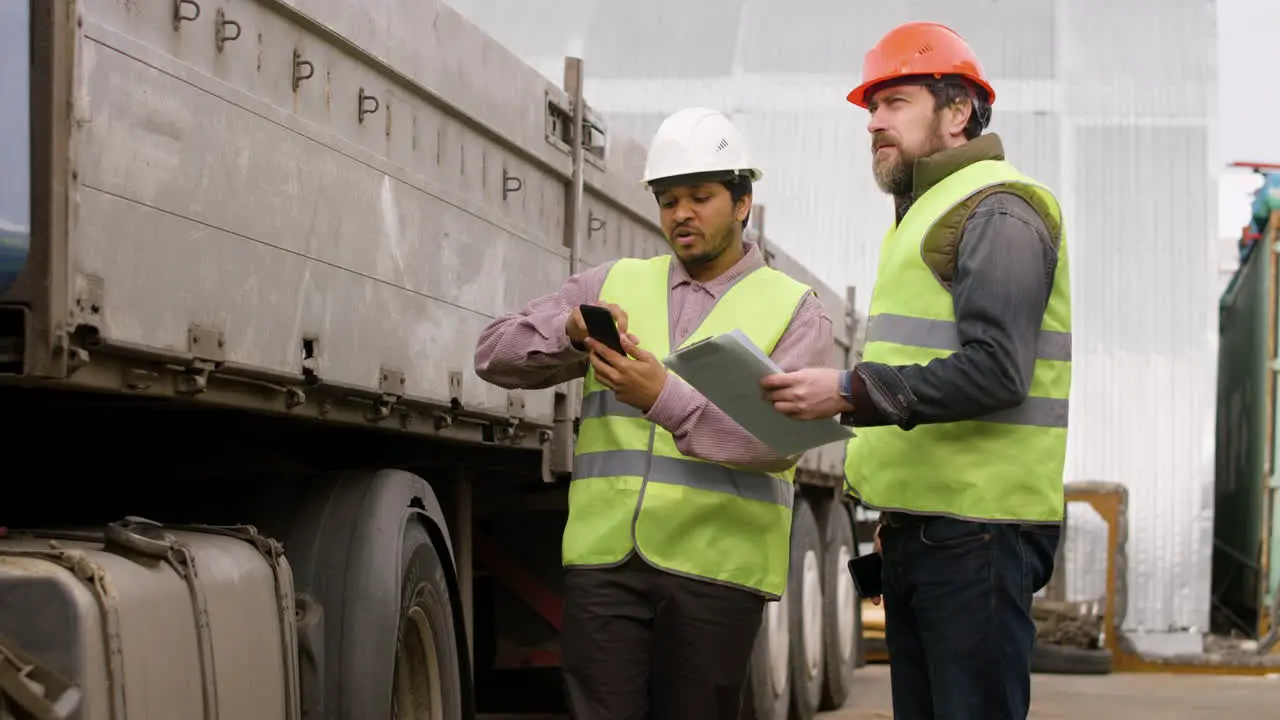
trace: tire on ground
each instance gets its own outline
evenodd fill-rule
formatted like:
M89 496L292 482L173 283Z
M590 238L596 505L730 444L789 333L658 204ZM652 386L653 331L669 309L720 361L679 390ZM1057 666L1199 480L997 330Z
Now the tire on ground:
M843 707L851 692L854 671L857 666L861 641L860 604L848 568L848 563L856 554L851 516L845 502L832 498L816 504L814 508L822 538L823 662L824 670L819 710L834 710Z
M816 715L821 695L824 676L822 658L823 634L824 636L821 573L823 547L816 518L810 505L801 494L797 494L793 514L790 567L787 594L789 598L792 719L797 720L809 720Z
M395 717L396 703L421 702L424 694L445 718L470 717L474 712L462 619L453 599L457 593L447 532L436 496L424 480L408 472L386 471L335 473L308 483L287 505L276 495L262 528L283 541L294 574L296 590L318 601L323 611L323 645L318 676L311 681L320 687L307 695L323 698L323 711L313 715L322 720L350 720Z
M1083 675L1103 675L1112 673L1112 654L1107 649L1089 649L1055 644L1037 641L1032 653L1030 665L1032 673Z
M788 596L784 595L779 601L767 603L763 612L762 623L753 648L740 720L787 720L790 699L789 636L790 625Z

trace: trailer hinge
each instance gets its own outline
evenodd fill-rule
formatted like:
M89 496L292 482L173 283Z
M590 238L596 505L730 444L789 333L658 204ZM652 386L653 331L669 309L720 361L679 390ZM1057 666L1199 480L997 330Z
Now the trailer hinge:
M556 388L554 392L553 417L553 427L551 431L542 431L540 435L543 457L543 465L542 480L546 483L554 483L571 477L577 421L574 410L577 405L576 398L580 390L580 381L572 381Z
M507 413L508 419L514 422L518 422L525 418L525 400L522 391L517 389L507 392Z
M93 274L78 273L75 279L75 286L71 316L71 330L87 325L96 328L101 323L104 301L104 282L102 278Z
M506 425L495 427L495 439L501 441L519 442L523 434L518 429L525 416L525 399L521 390L512 390L507 393L507 421Z
M193 322L188 328L187 338L188 342L188 352L191 356L190 362L176 381L176 391L185 394L199 394L207 389L209 376L219 368L225 360L225 339L221 330Z
M437 432L441 431L453 426L457 419L457 415L463 406L461 401L463 377L462 373L458 371L450 371L448 376L449 394L449 410L435 415L434 425Z
M380 370L378 387L380 396L370 408L366 414L366 419L371 422L378 422L389 417L394 406L403 398L406 381L403 371L394 368L382 367Z

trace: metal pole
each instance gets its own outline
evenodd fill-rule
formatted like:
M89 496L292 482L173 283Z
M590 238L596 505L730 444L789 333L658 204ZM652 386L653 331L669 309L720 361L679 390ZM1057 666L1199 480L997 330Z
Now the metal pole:
M752 220L756 229L756 244L766 265L771 265L771 254L769 250L769 244L765 234L765 228L766 210L764 204L754 204L751 209Z
M859 360L858 353L859 349L858 334L860 330L856 306L857 294L856 286L846 286L846 315L845 319L848 337L848 343L846 350L845 367L852 368Z
M583 217L585 131L584 127L586 117L583 85L582 59L570 56L565 58L563 87L571 99L572 126L569 135L572 169L570 182L567 189L565 228L565 244L569 249L569 266L570 276L580 272ZM575 409L579 407L578 399L581 393L581 380L574 380L557 387L554 395L552 436L544 448L543 481L548 483L572 472Z
M564 68L564 88L571 98L572 106L571 152L572 172L567 205L566 231L570 253L570 274L578 274L580 265L580 246L582 234L582 211L584 187L584 142L585 106L584 102L582 62L581 58L566 57Z
M460 598L464 617L464 629L470 659L474 667L474 644L473 625L474 611L473 602L474 598L473 535L473 512L472 483L474 471L469 467L458 467L456 472L455 525L453 529L453 536L457 558L457 574Z

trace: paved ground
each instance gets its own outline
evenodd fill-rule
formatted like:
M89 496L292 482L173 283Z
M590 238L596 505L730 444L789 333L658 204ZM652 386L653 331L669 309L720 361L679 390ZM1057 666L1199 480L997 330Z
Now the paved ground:
M1126 673L1095 677L1036 675L1033 680L1033 702L1029 720L1222 720L1226 718L1274 718L1280 715L1280 677L1262 678L1155 675ZM892 718L887 665L868 665L855 673L855 693L847 709L818 715L823 720L886 720Z

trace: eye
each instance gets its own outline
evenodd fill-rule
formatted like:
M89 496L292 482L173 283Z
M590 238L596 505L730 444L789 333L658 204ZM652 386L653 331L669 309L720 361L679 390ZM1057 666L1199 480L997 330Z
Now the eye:
M709 201L712 198L708 195L699 195L694 198L695 202L701 204Z

